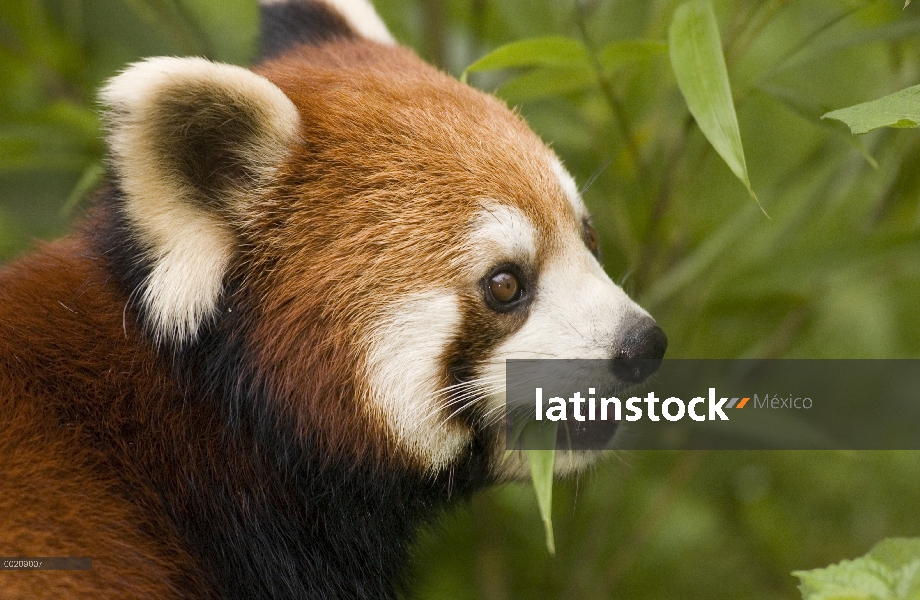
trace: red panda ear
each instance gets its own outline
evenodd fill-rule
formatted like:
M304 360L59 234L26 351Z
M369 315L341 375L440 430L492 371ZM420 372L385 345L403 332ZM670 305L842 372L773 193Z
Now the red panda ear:
M109 82L100 94L106 111L111 168L124 195L124 213L139 244L146 250L152 270L137 294L143 318L158 340L165 338L180 345L195 338L202 323L212 316L221 292L222 281L235 241L225 219L238 204L261 192L289 152L296 138L300 120L296 108L280 89L266 79L240 67L213 63L202 59L156 58L135 64Z
M260 58L266 60L282 54L289 49L302 44L319 44L340 39L363 39L385 44L395 44L394 39L368 0L259 0L260 24Z

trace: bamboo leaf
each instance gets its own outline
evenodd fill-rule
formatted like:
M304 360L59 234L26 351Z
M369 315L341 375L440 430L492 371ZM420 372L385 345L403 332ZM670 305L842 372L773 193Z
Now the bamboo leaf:
M898 128L916 128L920 122L920 84L899 91L879 99L826 113L820 118L825 119L832 119L843 122L849 127L853 134L860 135L872 130L885 127Z
M528 449L526 453L533 485L536 495L541 516L545 529L547 549L551 555L555 555L555 547L551 513L553 482L556 450ZM524 429L522 435L525 439L524 448L554 448L558 429L557 424L542 424L531 422Z
M760 205L750 183L735 110L732 97L716 19L710 0L691 0L681 5L675 13L669 29L669 45L671 64L680 89L690 111L704 135L731 170L745 186L754 200Z
M587 50L582 43L574 39L560 36L548 36L514 42L500 47L475 62L466 69L465 73L519 67L547 66L577 68L582 67L590 69L591 65L590 58Z
M596 82L594 73L588 68L553 68L547 67L534 69L512 79L498 89L497 94L511 103L517 103L540 98L582 90L592 85Z
M536 494L541 517L545 528L547 548L550 554L555 555L554 535L551 516L553 477L555 458L555 450L528 450L527 455L533 484Z

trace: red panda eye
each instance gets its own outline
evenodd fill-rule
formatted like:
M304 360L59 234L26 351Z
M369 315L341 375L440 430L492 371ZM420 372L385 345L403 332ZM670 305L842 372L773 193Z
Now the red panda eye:
M586 245L590 252L596 257L598 256L599 246L599 238L596 230L589 222L585 221L583 227L583 238Z
M494 274L489 280L488 288L491 295L499 304L508 304L518 299L521 294L521 287L516 276L510 272L505 271Z

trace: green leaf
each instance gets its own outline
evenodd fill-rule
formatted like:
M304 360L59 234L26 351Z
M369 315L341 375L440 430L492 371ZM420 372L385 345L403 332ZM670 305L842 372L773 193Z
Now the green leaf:
M545 528L547 548L550 554L555 555L554 535L551 516L552 500L553 477L555 460L555 450L527 450L527 458L542 520Z
M920 596L920 538L894 538L881 541L865 556L852 560L846 560L826 568L792 572L801 581L799 587L804 600L917 600Z
M549 36L518 41L500 47L475 62L467 68L466 72L474 72L519 67L548 66L591 69L590 55L584 45L576 39L559 36Z
M460 79L465 82L467 73L512 68L536 68L511 79L498 90L498 95L513 103L578 91L597 84L597 79L588 50L580 41L560 36L549 36L518 41L499 48L469 66ZM638 39L611 43L604 47L599 54L599 61L604 70L609 73L631 62L641 60L662 52L667 48L666 44L653 40Z
M555 555L555 548L551 514L553 482L556 450L526 450L526 454L542 520L545 528L547 548L550 554ZM530 421L524 428L522 435L525 440L524 447L533 448L554 448L559 424L553 423L537 423Z
M548 67L535 69L511 79L497 90L497 94L511 103L517 103L540 98L582 90L596 83L595 75L590 68L555 68Z
M731 170L745 185L753 199L759 204L751 186L748 174L734 105L714 12L710 0L691 0L681 5L675 13L669 29L669 46L671 63L676 79L690 111L704 135Z
M663 53L667 50L667 44L657 40L637 39L614 42L606 45L599 53L598 59L605 71L611 73L629 63L647 59Z
M920 122L920 84L899 91L876 100L829 112L823 115L821 119L832 119L843 122L849 127L853 134L863 134L869 131L883 127L904 128L916 128Z

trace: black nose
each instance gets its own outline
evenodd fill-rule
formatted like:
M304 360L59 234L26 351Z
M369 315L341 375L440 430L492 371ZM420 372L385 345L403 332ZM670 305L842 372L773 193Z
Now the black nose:
M668 344L666 335L651 318L644 318L631 326L618 346L618 350L612 361L612 369L616 377L626 383L635 384L644 381L659 368Z

